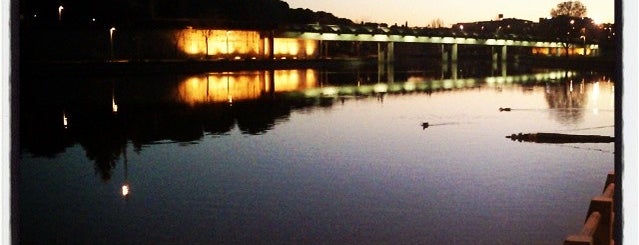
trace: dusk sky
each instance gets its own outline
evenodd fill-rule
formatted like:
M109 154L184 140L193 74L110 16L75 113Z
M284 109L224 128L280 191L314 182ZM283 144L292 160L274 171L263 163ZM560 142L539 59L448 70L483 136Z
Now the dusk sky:
M438 18L443 20L445 27L460 22L486 21L498 18L498 14L503 14L505 18L518 18L537 22L540 17L550 17L550 10L566 0L486 0L482 1L472 0L354 0L284 0L293 8L308 8L314 11L323 11L331 13L338 17L347 18L357 22L373 22L403 25L407 20L409 26L426 26ZM614 0L580 0L587 7L587 16L593 19L598 23L614 23Z

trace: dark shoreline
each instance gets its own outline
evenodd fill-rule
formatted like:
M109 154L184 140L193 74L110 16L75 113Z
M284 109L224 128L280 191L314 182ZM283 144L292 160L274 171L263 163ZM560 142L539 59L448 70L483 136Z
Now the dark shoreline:
M25 62L20 66L21 74L37 75L66 74L100 75L151 74L187 74L207 72L225 71L260 70L283 69L318 68L338 66L349 66L369 63L369 61L360 59L319 59L307 60L283 59L281 60L149 60L127 61L71 61L49 62Z
M587 57L580 56L568 57L563 56L561 57L537 56L526 56L519 59L520 64L528 65L536 67L551 68L558 68L580 70L585 70L613 71L617 68L621 66L617 63L617 59L613 56Z

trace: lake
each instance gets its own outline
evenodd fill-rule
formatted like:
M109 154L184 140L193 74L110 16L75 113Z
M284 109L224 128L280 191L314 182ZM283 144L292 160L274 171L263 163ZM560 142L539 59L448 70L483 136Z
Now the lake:
M504 137L512 134L542 132L614 136L614 92L616 79L606 72L532 68L510 64L473 62L445 65L433 61L391 65L362 63L328 68L213 72L201 74L174 74L166 71L158 74L106 76L39 74L24 74L20 84L20 152L18 192L19 237L21 244L561 244L568 235L580 232L591 198L601 193L608 173L614 170L614 143L552 144L514 141Z

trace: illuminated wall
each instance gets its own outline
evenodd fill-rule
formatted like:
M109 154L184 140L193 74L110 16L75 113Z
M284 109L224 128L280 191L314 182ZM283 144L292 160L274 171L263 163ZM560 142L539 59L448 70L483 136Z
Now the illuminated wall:
M532 54L535 55L558 56L565 56L566 52L566 48L544 48L536 47L532 49ZM593 49L587 48L584 51L584 47L571 47L567 49L570 56L577 55L591 55L595 54Z
M191 56L210 56L224 58L266 58L270 49L268 39L262 37L258 31L230 30L219 30L197 29L188 29L180 30L175 33L178 48L184 53ZM317 56L318 52L318 41L280 38L274 38L274 54L275 58L313 58Z
M294 57L299 58L316 57L318 54L318 41L310 40L304 40L281 38L274 38L274 47L275 45L274 53L276 57Z
M237 101L257 99L265 93L270 92L288 92L301 90L318 87L318 76L315 70L308 69L306 70L275 70L273 77L275 80L271 83L270 72L232 72L214 73L190 77L186 79L179 84L177 89L178 101L187 104L192 105L210 103L231 103ZM273 83L274 88L270 87Z
M189 29L185 29L176 32L177 45L181 51L189 55L232 57L238 56L245 57L256 57L261 54L260 50L262 41L259 32L255 31L229 30L211 30Z

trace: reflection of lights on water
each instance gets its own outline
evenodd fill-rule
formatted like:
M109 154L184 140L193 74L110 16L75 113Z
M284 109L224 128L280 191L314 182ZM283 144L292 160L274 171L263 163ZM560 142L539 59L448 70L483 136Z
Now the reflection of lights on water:
M375 93L384 93L388 92L388 86L387 84L379 83L377 84L375 84L374 88L373 86L373 91L375 91Z
M115 100L116 99L112 98L112 111L113 113L117 113L118 111L118 106L115 102Z
M611 86L611 94L614 95L610 97L610 106L614 108L615 102L615 98L614 100L615 90L614 92L615 87L613 83ZM610 80L607 81L610 82Z
M593 85L593 89L591 94L591 98L593 101L597 101L599 98L600 93L600 89L599 82L595 82Z
M454 84L453 80L448 79L443 81L443 88L446 89L452 89Z
M68 119L65 112L63 112L63 125L65 129L68 127Z
M338 91L338 89L334 87L327 87L322 90L322 95L327 96L333 96L337 95Z
M409 91L414 91L416 88L416 84L412 82L406 82L404 85L404 90Z
M121 191L123 197L127 197L130 193L130 188L128 183L122 186Z
M599 111L598 107L600 94L600 89L599 82L595 82L593 85L591 96L590 96L592 101L594 102L595 108L593 108L593 114L597 115Z
M569 85L569 90L572 94L573 90L573 82L574 81L570 80Z

